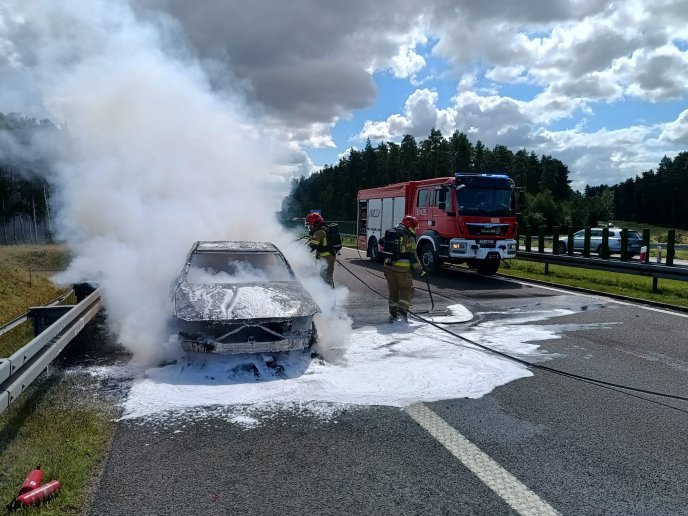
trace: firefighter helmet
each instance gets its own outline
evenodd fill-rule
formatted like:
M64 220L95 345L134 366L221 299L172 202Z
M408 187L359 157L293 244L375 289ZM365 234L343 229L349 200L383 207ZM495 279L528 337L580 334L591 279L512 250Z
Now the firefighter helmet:
M407 215L402 219L401 224L408 228L412 228L414 229L417 227L418 223L417 219L413 216L411 215Z
M312 225L317 223L322 224L324 221L323 217L318 213L317 212L314 212L310 213L306 216L305 221L307 225Z

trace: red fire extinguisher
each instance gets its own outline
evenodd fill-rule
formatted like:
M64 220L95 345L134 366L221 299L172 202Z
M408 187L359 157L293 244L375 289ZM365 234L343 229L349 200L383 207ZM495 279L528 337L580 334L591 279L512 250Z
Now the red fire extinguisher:
M43 472L39 465L35 469L30 471L27 476L22 485L19 491L19 496L38 487L42 484Z
M61 484L58 480L53 480L34 489L18 496L12 503L10 508L15 510L25 506L36 504L45 500L61 488Z

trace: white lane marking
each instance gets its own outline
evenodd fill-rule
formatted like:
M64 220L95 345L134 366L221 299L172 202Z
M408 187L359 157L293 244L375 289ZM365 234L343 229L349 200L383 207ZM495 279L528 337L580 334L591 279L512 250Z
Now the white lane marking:
M442 419L426 405L420 403L410 406L407 410L408 414L459 460L486 485L521 515L541 516L546 515L560 515L556 510L461 434Z
M647 310L685 318L688 318L688 314L672 311L665 309L642 304L643 300L638 300L638 302L634 302L615 299L602 295L566 290L565 287L548 286L535 283L530 283L526 281L513 278L497 277L492 278L507 282L554 291L569 295L573 295L592 298L605 301Z

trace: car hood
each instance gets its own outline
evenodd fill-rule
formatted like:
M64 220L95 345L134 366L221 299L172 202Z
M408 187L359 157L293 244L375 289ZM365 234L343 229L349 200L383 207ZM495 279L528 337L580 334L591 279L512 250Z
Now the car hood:
M282 319L307 316L311 316L320 311L318 306L302 286L293 282L250 283L234 284L198 284L185 282L178 285L175 292L175 317L188 321L214 321L264 319Z

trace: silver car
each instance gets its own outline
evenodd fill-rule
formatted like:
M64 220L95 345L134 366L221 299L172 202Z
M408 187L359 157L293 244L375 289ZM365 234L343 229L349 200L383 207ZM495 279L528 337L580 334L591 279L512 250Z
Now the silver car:
M173 318L183 349L187 351L211 353L268 353L310 348L316 342L317 336L313 318L321 310L296 277L285 257L273 244L265 242L227 241L199 241L192 246L175 287Z
M608 241L608 245L610 254L619 254L621 251L621 229L617 228L609 228ZM640 234L636 231L628 230L628 242L627 249L629 258L640 252L642 241ZM600 254L602 250L602 240L603 228L591 228L590 251ZM573 234L573 247L574 251L584 251L584 244L585 230L581 230ZM559 254L565 254L568 249L568 237L559 238L558 245L558 250Z

